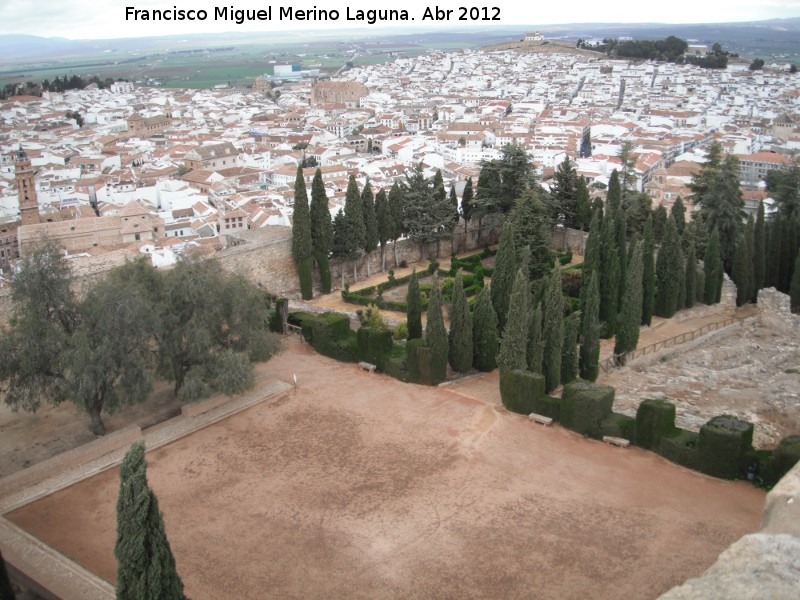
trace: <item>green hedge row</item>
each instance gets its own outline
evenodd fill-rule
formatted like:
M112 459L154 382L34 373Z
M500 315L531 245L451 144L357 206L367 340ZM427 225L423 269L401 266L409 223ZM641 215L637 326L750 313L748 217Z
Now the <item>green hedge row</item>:
M544 379L542 375L527 371L516 370L512 371L500 370L500 388L502 403L509 411L521 414L529 414L533 412L538 412L537 400L545 396L544 389Z
M615 392L614 387L578 380L565 385L562 393L560 411L560 421L563 426L584 435L597 439L603 439L603 422L612 415L612 410Z
M367 362L376 365L377 369L381 371L385 371L386 361L393 347L392 333L389 329L368 327L362 327L357 331L356 338L357 336L358 360Z

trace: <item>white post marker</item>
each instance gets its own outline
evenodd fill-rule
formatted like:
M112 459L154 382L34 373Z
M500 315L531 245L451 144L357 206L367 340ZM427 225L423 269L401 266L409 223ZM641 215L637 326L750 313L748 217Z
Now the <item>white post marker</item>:
M293 378L295 390L297 389L297 377L296 372L294 375L293 373Z

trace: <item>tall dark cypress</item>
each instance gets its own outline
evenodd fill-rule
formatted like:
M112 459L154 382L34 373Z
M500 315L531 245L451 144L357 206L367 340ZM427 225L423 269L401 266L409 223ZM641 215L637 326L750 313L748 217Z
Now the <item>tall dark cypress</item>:
M542 375L542 368L544 347L542 337L542 314L541 301L531 313L528 330L527 355L528 370Z
M561 282L561 271L557 263L546 282L543 303L542 337L544 349L542 371L545 378L545 392L549 393L560 385L562 349L564 339L563 300Z
M500 349L497 359L498 366L501 370L527 370L527 348L529 289L529 280L521 267L516 273L512 291L509 298L508 321L501 338Z
M600 344L600 328L599 311L600 299L598 274L594 272L591 277L587 291L585 313L583 317L580 338L580 356L579 365L581 378L588 381L595 381L598 375Z
M627 290L627 278L628 250L626 230L627 228L627 219L624 207L616 211L614 224L615 230L615 238L617 246L617 254L619 262L619 271L618 292L617 307L621 307L623 299Z
M612 216L606 215L603 221L600 265L601 269L600 288L600 320L605 323L605 336L610 337L615 334L618 308L620 273L620 260L615 233L614 220Z
M789 294L790 298L790 307L792 312L796 313L800 313L800 251L798 251L795 261Z
M116 596L118 600L184 600L183 585L177 572L175 563L165 531L157 500L147 483L143 441L133 443L120 466L120 486L117 507L117 538L114 552L118 562Z
M635 350L638 344L640 330L643 288L642 284L643 268L643 249L641 245L634 242L635 246L631 260L628 266L628 274L627 278L629 290L623 299L615 341L614 354L621 354Z
M364 248L366 254L368 255L377 248L379 239L378 222L375 207L374 197L369 179L367 180L361 194L362 207L364 218L365 227ZM371 276L371 268L369 258L367 258L366 263L367 264L368 276Z
M685 272L685 295L684 304L685 308L689 309L693 307L695 303L697 294L697 261L694 243L690 243L687 253Z
M404 196L403 187L396 181L393 185L389 193L387 198L390 210L392 228L390 238L393 243L394 262L395 268L399 266L397 251L397 240L405 233L404 218Z
M724 273L720 254L719 237L717 230L713 230L706 248L704 259L705 290L703 295L704 303L709 305L720 302L723 277Z
M381 271L385 271L386 263L385 250L386 245L392 238L392 231L393 227L391 211L385 190L382 187L375 196L375 212L378 230L378 241L380 245L381 253Z
M363 204L356 180L354 176L350 175L346 192L344 212L352 228L352 236L356 243L356 250L354 253L354 278L358 280L358 249L364 249L366 240L366 228L364 215Z
M563 385L571 382L576 379L578 372L578 361L577 340L580 321L578 314L574 313L566 319L564 330L564 339L562 348L561 369L561 384Z
M422 304L418 278L416 273L416 269L414 269L410 278L407 295L407 316L408 340L422 338L422 324L421 320L422 308Z
M294 202L292 232L292 255L297 266L302 298L309 301L313 296L313 281L312 277L313 261L313 248L311 224L311 220L306 187L302 168L298 166L294 189Z
M333 237L333 226L329 209L327 196L322 178L320 169L317 169L312 182L310 212L313 252L313 257L318 266L321 283L321 292L330 294L331 288L331 272L328 258L332 251Z
M756 303L759 290L763 288L765 284L766 268L766 241L765 218L765 211L763 202L760 202L755 224L754 237L753 262L753 279L754 287L752 301Z
M472 179L470 176L466 183L462 194L461 205L461 215L464 221L464 228L466 234L470 219L472 218L473 204L473 198L474 196Z
M476 298L472 320L473 334L473 363L476 369L486 372L494 370L497 365L496 359L499 347L497 323L497 319L488 288L483 287Z
M646 222L643 235L643 270L642 283L643 287L642 324L649 326L651 325L654 307L656 283L655 276L655 240L653 232L653 220L651 216Z
M748 246L745 234L740 234L735 248L732 274L732 278L737 288L736 305L741 306L749 302L752 296L752 259L748 251Z
M499 331L502 335L504 329L509 308L509 300L518 268L515 247L515 238L512 223L506 222L503 228L497 253L495 259L495 263L490 290L493 305L498 319Z
M453 370L462 374L470 370L473 360L473 350L472 325L470 312L463 286L463 278L460 270L456 276L453 288L451 306L449 314L450 318L449 343L449 363Z
M608 208L607 212L615 213L620 208L622 193L619 172L615 169L614 169L609 179L607 194L607 204Z
M781 275L780 272L782 247L783 243L782 236L782 216L779 212L775 217L770 220L768 228L768 254L766 270L766 278L765 287L772 287L779 288Z
M448 335L444 325L440 287L438 276L434 274L427 313L425 332L426 342L431 351L431 365L434 384L446 380L449 350Z
M671 318L677 310L680 291L685 277L684 264L680 247L680 241L674 219L669 219L666 226L664 239L659 250L656 265L657 292L654 313L660 317Z
M792 253L792 248L793 244L791 223L789 217L781 217L781 246L779 266L778 290L784 293L788 293L793 269L794 256Z
M671 216L675 221L678 232L682 237L686 225L685 216L685 207L680 196L678 196L671 209Z

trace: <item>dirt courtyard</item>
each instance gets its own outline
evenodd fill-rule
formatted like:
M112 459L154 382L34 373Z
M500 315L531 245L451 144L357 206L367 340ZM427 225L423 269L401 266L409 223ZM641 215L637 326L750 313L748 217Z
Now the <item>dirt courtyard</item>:
M620 449L589 440L558 427L545 428L503 410L494 399L474 399L450 389L409 385L322 357L294 338L286 351L269 362L269 369L286 382L296 373L299 389L244 411L148 454L148 478L157 495L187 595L194 600L229 598L652 598L708 568L726 546L759 526L765 494L746 483L720 481L683 469L639 448ZM110 470L11 513L9 519L107 580L115 582L114 540L118 469Z

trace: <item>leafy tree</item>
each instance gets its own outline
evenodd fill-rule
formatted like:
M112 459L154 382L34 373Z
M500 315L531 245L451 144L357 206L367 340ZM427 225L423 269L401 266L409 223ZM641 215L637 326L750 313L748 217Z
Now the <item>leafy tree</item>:
M655 210L653 214L653 233L656 244L661 244L663 240L665 230L668 217L666 208L662 205L660 205Z
M9 578L7 572L4 559L0 551L0 600L15 600L15 595Z
M158 501L147 483L143 441L138 441L131 445L120 467L120 487L117 505L117 537L114 552L118 562L116 594L117 600L184 600L183 584L177 572L174 558L166 534L162 516L158 507Z
M543 308L542 336L544 347L543 364L542 368L545 379L545 392L548 393L559 386L561 373L561 357L564 337L563 302L560 267L556 264L547 280L544 293Z
M104 435L106 430L101 415L103 409L113 412L126 405L140 403L147 399L152 389L150 342L159 327L152 302L133 286L123 286L111 281L104 281L90 290L80 307L80 325L69 339L63 361L66 379L72 401L90 415L94 435Z
M317 264L320 274L322 293L331 293L331 272L328 258L332 250L333 238L333 226L328 205L328 200L320 169L317 169L312 182L312 187L310 209L310 216L314 260Z
M517 198L521 196L523 191L533 186L535 182L533 166L524 148L515 144L510 144L503 147L501 159L483 162L477 186L477 195L475 201L475 216L481 220L488 215L504 214L510 211L513 207Z
M638 345L643 301L643 288L642 284L643 268L643 250L642 245L634 243L635 246L631 260L628 266L628 273L626 278L628 289L627 293L623 297L614 348L614 354L623 354L635 350Z
M377 223L378 243L379 241L381 252L381 270L385 272L386 264L385 249L386 245L392 238L394 226L392 219L391 208L385 191L382 187L378 192L375 198L375 212Z
M582 319L580 341L580 378L589 381L595 381L598 375L598 370L600 347L600 328L599 311L600 299L598 274L594 272L591 276L587 291L585 312L582 313Z
M764 66L765 63L763 59L759 58L755 58L750 64L749 66L749 70L751 71L762 70Z
M671 217L675 220L678 232L682 236L684 232L686 224L685 215L685 208L682 200L680 196L678 196L671 209Z
M651 325L655 299L656 282L655 275L655 243L653 231L653 221L650 217L645 224L643 242L643 271L642 280L643 288L642 319L641 324L649 326Z
M483 219L492 214L502 213L501 206L501 187L500 170L498 161L489 161L482 163L476 190L476 195L472 203L471 218L477 218L479 221L479 241L480 239L480 231Z
M472 323L466 296L464 291L462 275L460 271L456 276L453 288L450 312L449 349L449 363L453 370L462 374L470 370L473 360L473 352Z
M513 227L510 222L506 222L502 230L492 278L491 288L491 298L498 320L500 334L504 329L509 308L509 300L516 275L517 268L517 259L515 247L515 237Z
M527 275L531 281L538 279L548 272L552 264L553 259L550 249L551 237L544 206L535 191L529 190L524 192L510 214L510 221L513 227L516 246L516 256L520 256L523 248L530 248L531 255Z
M787 218L792 218L794 214L800 212L800 166L796 162L787 170L772 170L768 171L765 180L771 196L777 201L779 213Z
M472 216L474 208L473 205L473 188L472 177L469 177L466 183L462 194L461 205L461 215L464 221L465 233L467 232L467 228Z
M416 269L414 269L410 278L407 296L407 316L408 340L422 338L422 324L421 320L422 308L422 303Z
M704 257L705 289L703 296L705 304L714 304L720 302L724 274L720 255L719 236L719 232L715 228L712 232Z
M542 370L544 347L542 327L542 314L541 301L536 306L535 310L532 311L528 326L527 360L528 370L542 375Z
M446 380L449 351L448 334L443 321L440 286L438 276L434 274L428 308L425 335L426 342L431 351L431 365L434 383Z
M694 244L690 244L687 254L685 273L685 297L684 304L685 308L692 308L695 303L697 295L697 259Z
M489 288L483 287L479 293L475 302L472 320L473 332L473 349L474 353L473 364L477 370L486 372L494 370L497 365L496 361L498 350L498 341L497 318L491 299Z
M376 213L373 193L368 178L361 193L361 198L365 224L364 251L368 255L377 248L379 239L378 224ZM371 276L370 259L366 259L368 276Z
M792 279L791 282L789 296L790 294L790 306L793 313L800 313L800 252L798 252L795 261Z
M503 330L497 362L498 366L501 370L527 370L527 336L529 289L529 283L527 277L522 269L518 269L515 278L509 301L508 317L508 324Z
M684 262L680 246L680 241L674 219L669 219L667 223L664 240L659 250L656 262L656 270L657 290L654 311L656 315L666 318L671 318L678 308L680 292L685 277Z
M763 288L765 283L766 269L766 243L765 212L763 202L760 202L755 224L754 233L753 270L754 287L752 301L756 302L759 290Z
M298 167L296 177L294 191L294 209L292 227L292 255L297 266L300 282L302 299L308 300L313 297L313 283L312 279L313 257L313 248L311 222L309 205L302 167Z
M389 237L393 241L394 262L396 268L399 264L397 249L397 241L405 232L404 223L405 199L402 186L396 181L389 192L388 199L392 224L391 233Z
M562 348L561 369L561 383L564 384L572 382L576 379L578 372L578 362L577 339L580 320L578 313L574 313L566 319L566 323L564 329L564 340Z

